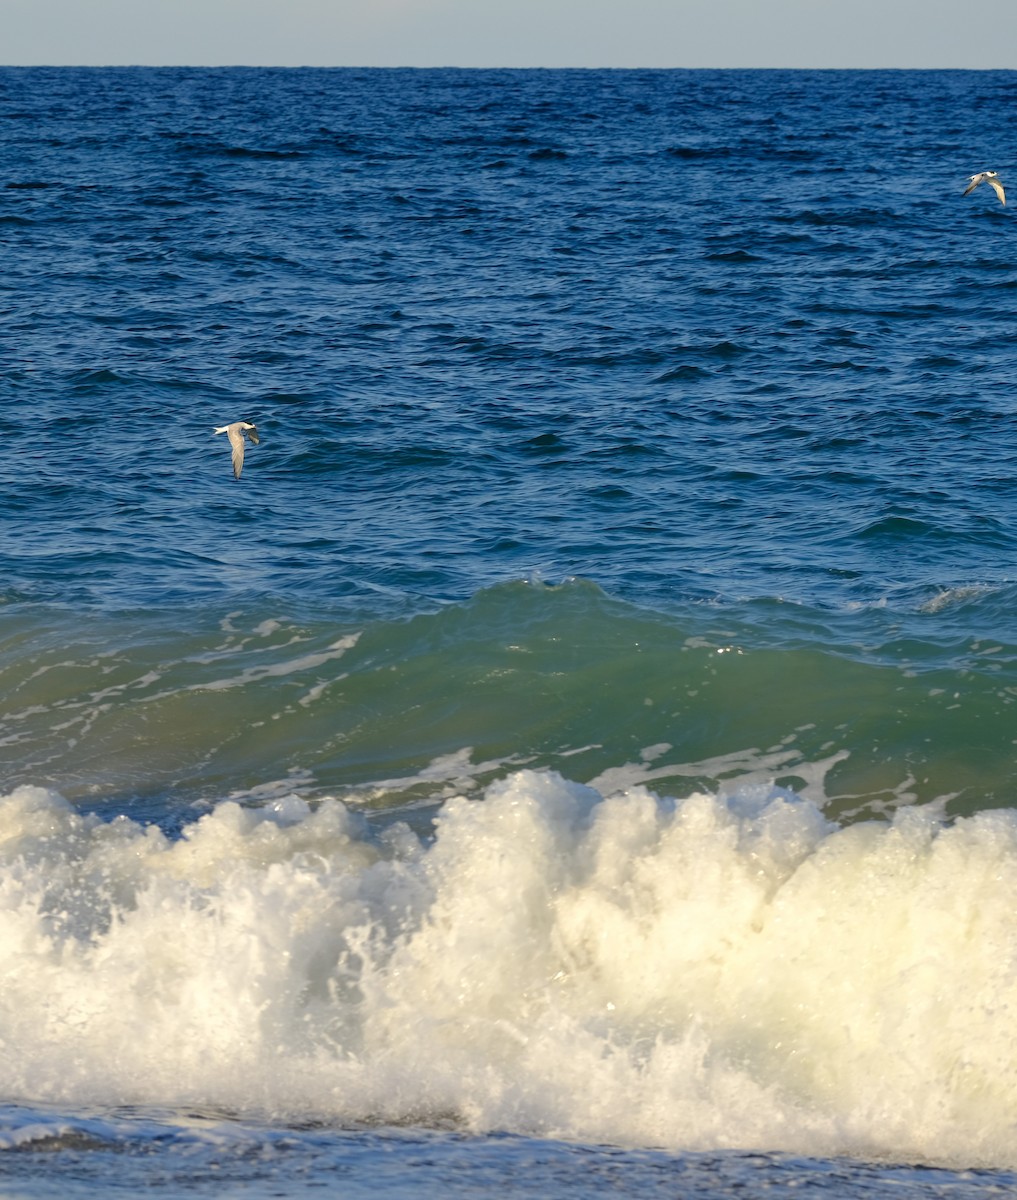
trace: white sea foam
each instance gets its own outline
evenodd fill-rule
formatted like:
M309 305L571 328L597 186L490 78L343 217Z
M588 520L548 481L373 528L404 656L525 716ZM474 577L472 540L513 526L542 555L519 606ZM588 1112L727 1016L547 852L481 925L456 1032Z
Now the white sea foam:
M380 835L335 800L313 809L295 795L260 810L224 802L175 840L123 818L104 823L41 788L21 787L0 801L0 1096L66 1103L194 1105L342 1120L425 1121L453 1116L468 1127L680 1148L748 1147L1016 1166L1012 1129L1017 1106L1017 940L1017 813L991 811L947 826L921 809L839 829L811 803L765 786L667 801L640 787L609 797L551 774L523 771L490 788L482 802L453 798L442 809L433 843L396 824Z
M244 686L250 682L301 673L333 661L341 657L357 643L359 633L340 638L325 650L301 656L294 659L249 667L232 676L191 685L189 691L209 691L226 690ZM149 699L162 698L158 696Z
M430 804L462 794L472 794L479 790L481 779L495 772L504 772L507 768L525 766L531 759L517 755L473 762L473 747L467 746L448 754L436 757L425 766L411 775L381 779L357 785L347 798L366 803L397 796L425 787L427 791L426 803Z
M629 763L603 771L588 783L605 796L661 780L672 780L676 778L707 778L723 780L726 791L735 792L767 783L779 774L789 774L801 781L797 794L821 806L827 802L826 779L832 768L849 757L846 751L836 751L824 759L812 762L803 759L800 752L787 744L794 741L794 735L790 735L781 746L775 746L766 751L748 748L694 762L665 763L657 766L649 766L672 748L664 743L643 749L639 763Z

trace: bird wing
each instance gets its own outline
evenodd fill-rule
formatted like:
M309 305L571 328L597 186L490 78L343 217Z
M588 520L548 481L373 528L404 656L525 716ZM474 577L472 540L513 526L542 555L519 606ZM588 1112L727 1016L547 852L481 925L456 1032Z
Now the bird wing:
M230 426L227 431L232 450L232 463L234 475L236 479L240 478L244 460L245 446L243 433L234 426Z
M971 176L971 181L963 193L965 196L971 192L983 180L981 175Z
M259 444L260 439L255 426L251 425L246 430L247 435L254 444Z
M994 190L1000 201L1005 207L1005 195L1003 186L995 179L990 179L988 181Z

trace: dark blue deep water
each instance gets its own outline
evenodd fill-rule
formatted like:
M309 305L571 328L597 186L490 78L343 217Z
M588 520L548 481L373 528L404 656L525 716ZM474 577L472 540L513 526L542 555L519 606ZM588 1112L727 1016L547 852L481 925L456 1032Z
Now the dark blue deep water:
M0 1187L6 1196L105 1195L116 1179L174 1195L295 1195L320 1186L403 1195L691 1195L984 1196L1015 1187L1017 1100L1017 546L1014 214L985 185L962 195L971 173L995 168L1017 202L1017 171L1001 121L1017 96L1017 72L931 72L50 69L0 69L0 1123ZM217 425L256 422L239 481Z

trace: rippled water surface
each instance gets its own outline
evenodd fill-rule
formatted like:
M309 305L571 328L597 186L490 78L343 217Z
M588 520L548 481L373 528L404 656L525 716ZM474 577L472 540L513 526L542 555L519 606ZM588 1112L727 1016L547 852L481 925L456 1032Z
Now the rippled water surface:
M1017 866L1017 676L1013 213L986 187L961 195L972 171L1011 168L998 120L1017 92L1014 72L826 72L0 69L0 311L0 903L2 967L0 1177L12 1196L102 1192L119 1173L182 1196L223 1184L250 1196L335 1183L412 1195L496 1188L513 1195L733 1193L976 1196L1013 1189L1017 1070L1011 1033ZM258 425L238 481L219 425L242 418Z

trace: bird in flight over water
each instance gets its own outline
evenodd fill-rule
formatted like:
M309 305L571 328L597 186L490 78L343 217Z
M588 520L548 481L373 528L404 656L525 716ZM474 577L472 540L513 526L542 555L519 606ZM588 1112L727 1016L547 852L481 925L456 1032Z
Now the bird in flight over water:
M232 464L235 480L240 478L244 460L245 448L245 435L256 445L260 441L256 426L252 423L244 421L239 421L215 429L215 434L226 433L232 448Z
M967 195L982 182L987 182L993 188L1001 203L1005 206L1005 195L1003 185L999 182L997 172L989 170L977 173L970 177L970 182L962 195Z

